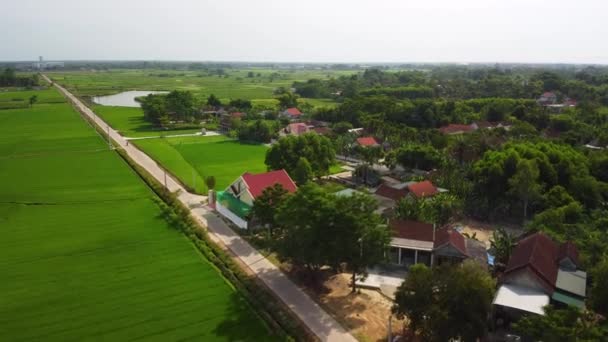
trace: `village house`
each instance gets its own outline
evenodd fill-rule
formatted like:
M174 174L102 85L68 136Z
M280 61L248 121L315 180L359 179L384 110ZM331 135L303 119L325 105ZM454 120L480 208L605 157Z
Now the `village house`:
M299 122L300 123L291 123L285 128L285 132L288 134L298 136L307 132L311 131L310 127L307 124Z
M285 109L282 113L281 111L281 115L290 119L291 120L299 120L303 114L298 108L293 107Z
M483 121L477 121L472 124L472 126L476 129L474 130L481 129L493 129L502 128L506 130L510 129L512 125L510 123L498 121L499 122Z
M543 106L552 105L557 103L557 95L553 92L545 92L537 99L537 103L538 103Z
M452 227L437 228L432 224L410 220L393 219L388 223L393 235L390 244L389 261L392 266L408 267L415 264L421 263L431 267L435 265L450 264L457 264L466 259L471 258L478 261L487 268L487 255L485 245L479 241L465 237Z
M528 236L519 241L512 253L505 271L499 280L500 286L494 298L495 316L504 318L510 321L515 320L525 313L544 314L543 307L549 304L557 306L573 305L580 308L584 308L586 295L587 274L578 268L578 251L572 242L557 243L545 234L539 232Z
M442 133L448 135L452 135L468 133L475 131L478 128L473 124L469 125L463 124L448 124L448 125L440 127L439 130Z
M295 192L297 188L295 184L286 171L282 169L259 174L245 173L238 178L223 191L218 191L215 205L216 211L240 228L247 229L249 224L250 212L256 198L262 194L265 189L273 186L278 183L286 190L291 193Z
M375 190L374 194L381 205L387 208L394 208L397 202L407 196L411 196L417 199L434 196L435 195L442 192L446 192L448 190L437 187L429 180L417 182L404 182L400 183L388 182L383 183Z
M368 136L366 137L360 137L356 139L356 142L358 146L363 147L379 147L380 145L374 137Z

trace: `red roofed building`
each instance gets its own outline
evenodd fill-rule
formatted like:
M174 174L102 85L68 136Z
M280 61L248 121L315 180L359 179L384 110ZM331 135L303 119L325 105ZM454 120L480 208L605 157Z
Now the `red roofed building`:
M286 129L289 134L295 135L297 136L305 133L310 131L309 127L304 123L292 123L288 125Z
M357 143L357 144L362 147L374 147L379 146L379 144L374 137L361 137L356 139Z
M449 227L441 228L435 228L433 224L410 220L393 219L389 223L393 236L390 245L391 246L389 254L390 262L397 265L408 266L418 263L423 263L428 266L439 265L445 263L453 264L474 256L479 256L483 264L487 266L487 257L485 254L485 246L471 242L457 231Z
M431 197L439 193L439 189L430 181L426 180L421 182L413 183L408 184L408 189L410 193L414 196L418 198Z
M293 107L289 108L288 108L282 112L282 115L291 119L299 119L303 113L297 108Z
M290 193L294 193L297 189L296 185L284 169L258 174L245 173L237 179L223 191L217 192L217 197L216 208L218 212L241 228L248 228L249 213L256 198L262 194L264 190L277 184L279 184Z
M448 124L450 125L443 126L439 128L439 131L444 134L450 135L457 134L469 133L474 131L477 129L475 125L455 124Z
M578 268L578 252L574 244L570 242L559 244L543 233L538 232L528 236L519 241L512 253L506 268L500 280L501 285L493 303L508 311L525 311L543 315L543 306L549 303L559 306L574 305L580 308L584 308L584 302L586 295L586 273ZM531 297L539 298L539 303L534 306L530 299Z

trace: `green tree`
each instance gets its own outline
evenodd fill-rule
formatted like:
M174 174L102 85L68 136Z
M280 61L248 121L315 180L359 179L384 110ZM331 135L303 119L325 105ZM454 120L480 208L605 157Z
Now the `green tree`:
M214 94L210 94L208 98L207 99L207 105L214 107L218 107L222 105L222 104L219 98L217 98Z
M496 230L495 230L490 241L493 251L495 259L495 264L500 264L506 266L513 250L516 244L515 238L510 234L504 229L504 228L500 227Z
M535 161L531 160L521 160L517 165L516 173L509 179L510 193L520 199L523 204L523 219L527 219L528 206L530 202L535 200L540 197L542 187L539 183L539 170Z
M591 269L590 275L592 276L593 282L590 293L590 302L593 309L604 316L608 316L608 289L605 284L608 284L608 255L604 255L603 259Z
M279 101L279 107L283 109L293 107L297 107L298 105L298 96L295 94L291 92L286 92L275 98Z
M391 311L400 319L408 318L409 329L413 335L419 334L427 338L433 334L430 328L429 320L433 317L436 305L435 293L436 283L436 279L432 270L423 264L416 264L411 267L405 280L399 287L395 293L395 300Z
M608 338L606 330L602 328L594 314L590 312L584 312L575 307L571 306L564 309L558 309L551 306L545 306L545 315L530 315L523 318L513 325L514 330L520 334L536 341L562 341L567 342L590 341L602 341Z
M331 141L326 137L311 133L307 133L299 136L287 136L282 138L267 151L265 159L265 163L270 170L284 169L293 177L295 177L295 170L300 157L306 158L312 167L313 172L316 177L320 177L328 174L330 166L334 164L335 160L335 153Z
M213 190L214 189L216 184L216 180L214 176L206 176L204 180L206 185L209 190Z
M286 199L289 194L280 184L275 184L274 186L266 188L262 193L262 194L255 199L251 212L254 219L262 225L268 226L271 236L273 229L276 225L275 216L279 207Z
M305 157L301 157L298 161L295 168L294 173L294 178L295 182L299 185L303 185L307 183L314 176L311 165Z
M31 108L35 103L36 103L38 98L37 95L33 95L29 98L29 103Z
M467 260L457 267L448 265L434 271L429 270L426 266L420 265L413 266L404 283L400 286L395 294L395 303L392 311L399 316L409 316L411 332L420 334L424 340L435 341L446 341L454 339L460 339L464 341L475 341L487 334L487 318L490 313L495 286L495 281L483 266L473 260Z

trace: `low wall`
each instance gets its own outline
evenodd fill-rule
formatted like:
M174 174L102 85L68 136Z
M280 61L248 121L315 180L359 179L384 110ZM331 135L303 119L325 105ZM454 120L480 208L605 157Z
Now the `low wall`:
M247 229L247 221L244 220L233 213L225 207L218 201L216 203L216 209L221 215L225 217L236 225L240 228L245 229Z

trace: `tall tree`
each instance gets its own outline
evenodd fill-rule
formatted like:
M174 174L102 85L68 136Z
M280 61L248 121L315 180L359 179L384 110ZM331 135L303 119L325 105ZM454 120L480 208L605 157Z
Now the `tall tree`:
M311 165L305 157L300 157L294 171L294 178L295 182L299 185L303 185L307 183L314 176Z
M29 98L29 103L31 108L35 103L36 103L38 99L37 95L33 95Z
M428 320L432 318L432 314L435 309L435 278L432 270L423 264L416 264L411 267L405 280L399 287L395 293L395 299L392 311L400 319L407 317L410 331L413 335L419 334L427 338L432 334Z
M268 227L270 234L272 234L273 228L277 225L276 223L275 216L279 207L286 199L289 193L279 184L275 184L274 186L266 188L254 201L251 213L255 220L261 224Z
M270 170L284 169L293 177L300 157L306 158L310 164L316 177L320 177L328 174L330 166L335 162L335 153L331 142L328 138L312 133L309 133L298 136L289 136L282 138L268 150L266 154L265 163Z
M222 105L222 104L219 98L217 98L214 94L210 94L207 99L207 105L215 107L218 107Z
M608 289L606 286L608 283L608 255L605 255L601 261L596 265L594 267L590 272L593 280L593 284L591 288L590 298L590 302L593 309L604 316L608 316Z
M530 202L540 197L542 187L539 183L539 170L535 160L522 159L517 165L515 174L509 179L510 193L518 198L522 201L523 209L523 219L527 219L528 206Z

